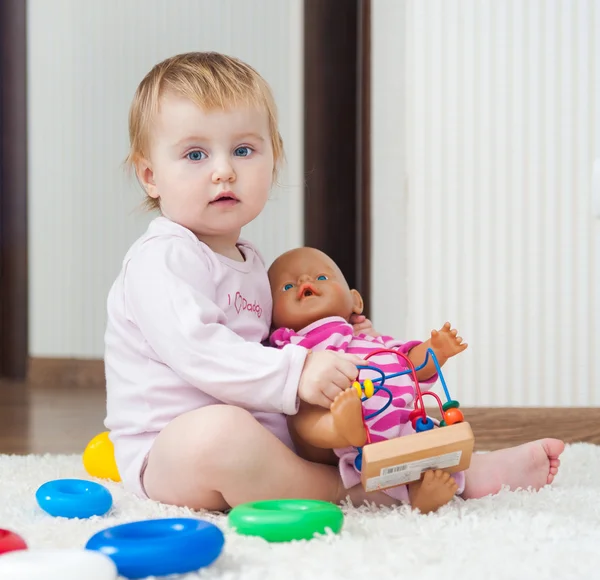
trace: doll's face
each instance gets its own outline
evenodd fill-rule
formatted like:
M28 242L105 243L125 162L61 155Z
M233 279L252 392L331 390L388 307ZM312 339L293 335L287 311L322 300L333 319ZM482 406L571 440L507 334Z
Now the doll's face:
M361 313L363 308L362 299L357 291L350 289L343 275L335 263L324 252L311 248L300 248L290 251L277 258L269 270L269 278L273 300L273 328L285 327L297 331L322 318L339 315L348 321L352 313Z

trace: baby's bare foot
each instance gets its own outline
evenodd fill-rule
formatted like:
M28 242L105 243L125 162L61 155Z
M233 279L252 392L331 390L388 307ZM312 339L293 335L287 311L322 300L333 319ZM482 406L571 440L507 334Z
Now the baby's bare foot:
M435 511L450 501L454 496L458 488L458 485L448 472L440 470L430 471L425 472L421 480L413 483L409 484L409 494L411 505L414 509L419 509L421 513L426 514L430 512Z
M472 456L471 464L465 475L465 490L462 497L469 498L477 498L496 493L506 484L511 490L531 488L537 490L546 485L552 483L560 465L559 457L563 451L565 446L563 441L555 439L543 439L515 447L483 454L476 454Z
M349 388L337 396L331 405L330 411L333 418L334 427L337 433L347 441L347 445L358 447L362 446L366 443L367 437L362 414L362 404L357 392L354 388Z

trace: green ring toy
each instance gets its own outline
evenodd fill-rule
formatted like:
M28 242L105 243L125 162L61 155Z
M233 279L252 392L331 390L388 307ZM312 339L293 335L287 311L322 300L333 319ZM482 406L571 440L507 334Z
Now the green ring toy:
M285 499L283 500L267 500L247 503L237 506L230 511L228 518L229 524L238 533L242 535L258 536L270 542L285 542L295 540L312 539L315 533L325 533L328 527L334 533L340 533L344 517L341 508L331 503L317 500L301 499Z

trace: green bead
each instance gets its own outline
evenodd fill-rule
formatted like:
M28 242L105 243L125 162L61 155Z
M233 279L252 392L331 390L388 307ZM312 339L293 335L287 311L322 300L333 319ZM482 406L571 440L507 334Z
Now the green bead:
M443 411L446 411L451 408L459 408L460 405L458 401L454 400L450 400L442 405Z

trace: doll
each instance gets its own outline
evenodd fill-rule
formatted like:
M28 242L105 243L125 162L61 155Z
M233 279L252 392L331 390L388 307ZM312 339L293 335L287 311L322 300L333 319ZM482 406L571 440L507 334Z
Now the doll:
M447 322L440 330L434 330L426 341L402 342L391 337L364 333L355 334L349 321L352 314L362 314L363 301L358 291L350 288L340 269L329 256L313 248L303 247L286 252L275 260L268 272L273 299L273 331L270 337L270 345L281 348L288 344L298 344L312 350L335 350L364 357L370 352L381 349L394 349L406 355L417 368L423 364L428 348L433 350L440 366L468 347ZM329 408L301 402L297 414L288 417L289 431L299 454L308 460L338 464L344 485L348 488L360 481L360 475L354 464L357 448L366 443L364 413L381 409L389 396L381 391L362 403L356 390L351 388L336 395ZM415 432L408 418L414 396L414 386L408 374L385 381L385 385L392 393L392 403L386 411L367 421L372 443ZM424 474L422 481L386 490L393 498L409 502L423 512L433 511L450 500L464 483L464 473L450 474L437 470ZM407 368L404 360L391 353L381 353L369 358L365 364L378 367L387 375ZM416 372L419 384L430 387L438 378L431 356L426 365ZM361 378L377 379L380 375L366 369L361 372ZM422 485L423 480L428 482L426 493Z

